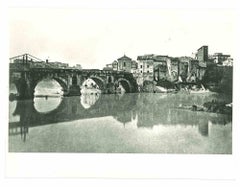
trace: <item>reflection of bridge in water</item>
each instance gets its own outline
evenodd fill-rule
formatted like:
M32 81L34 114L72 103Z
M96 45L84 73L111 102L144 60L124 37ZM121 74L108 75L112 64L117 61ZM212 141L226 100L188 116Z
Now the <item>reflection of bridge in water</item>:
M33 100L17 101L17 105L13 115L18 115L21 119L17 122L10 122L9 127L9 131L10 135L20 134L25 138L29 127L39 126L43 125L54 124L82 119L97 118L107 116L113 116L118 121L124 124L131 122L132 119L137 119L137 127L152 128L156 125L174 125L197 126L200 134L208 136L209 121L215 124L226 124L231 120L230 116L214 114L202 112L196 112L177 109L173 101L180 99L170 95L161 98L159 94L155 94L156 98L153 98L143 94L130 94L118 95L112 94L114 95L100 95L99 98L92 103L93 105L86 108L81 103L81 97L64 97L56 109L45 113L36 111ZM15 129L21 130L19 132Z
M114 94L112 95L101 95L98 100L95 101L91 107L87 108L82 105L81 99L84 96L68 97L63 97L60 103L57 108L53 110L46 113L37 111L34 105L34 101L30 100L21 101L17 101L17 105L15 110L13 113L14 116L19 116L20 120L17 122L9 122L10 135L21 134L25 137L29 127L45 125L76 120L82 119L97 118L107 116L112 116L116 119L121 122L126 122L130 121L132 116L129 112L136 104L137 99L137 95L122 95ZM19 127L20 131L15 130Z

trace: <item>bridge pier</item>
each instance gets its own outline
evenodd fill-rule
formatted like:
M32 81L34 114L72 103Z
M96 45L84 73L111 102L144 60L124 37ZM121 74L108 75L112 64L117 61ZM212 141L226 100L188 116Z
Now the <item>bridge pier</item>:
M65 95L68 96L80 96L81 94L80 90L80 86L78 85L71 85L69 88L69 90L67 94Z

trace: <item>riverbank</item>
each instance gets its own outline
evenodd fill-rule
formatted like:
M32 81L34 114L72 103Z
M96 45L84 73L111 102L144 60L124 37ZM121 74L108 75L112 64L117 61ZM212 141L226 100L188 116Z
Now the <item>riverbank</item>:
M203 103L203 105L198 105L194 104L190 106L191 105L186 105L180 104L178 108L181 109L185 109L193 111L198 111L205 112L216 113L223 114L232 115L232 103L227 103L223 101L211 100L213 101Z

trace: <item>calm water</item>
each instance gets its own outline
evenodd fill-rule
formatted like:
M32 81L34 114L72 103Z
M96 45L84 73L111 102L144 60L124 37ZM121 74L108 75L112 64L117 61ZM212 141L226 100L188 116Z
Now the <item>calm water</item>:
M72 152L117 153L223 153L230 154L232 151L232 129L231 116L219 114L203 112L195 112L178 108L179 104L192 105L194 104L201 105L205 102L214 99L230 101L226 96L210 93L201 95L183 94L179 93L175 94L153 94L144 93L140 94L109 95L88 94L76 97L56 98L35 98L33 102L29 100L23 101L14 101L9 103L10 107L9 114L9 152Z

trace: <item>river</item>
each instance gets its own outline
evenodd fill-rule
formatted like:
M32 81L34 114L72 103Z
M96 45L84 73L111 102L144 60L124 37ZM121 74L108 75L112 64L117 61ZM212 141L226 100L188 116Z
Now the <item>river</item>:
M232 154L232 125L231 116L227 115L214 113L193 111L185 109L179 109L178 105L201 105L205 102L215 99L230 102L232 100L224 95L213 93L199 94L188 94L178 93L174 94L148 93L139 93L135 94L110 95L100 94L85 94L81 96L71 97L44 97L34 98L34 100L14 101L9 102L9 152L70 152L93 153L164 153L209 154Z

